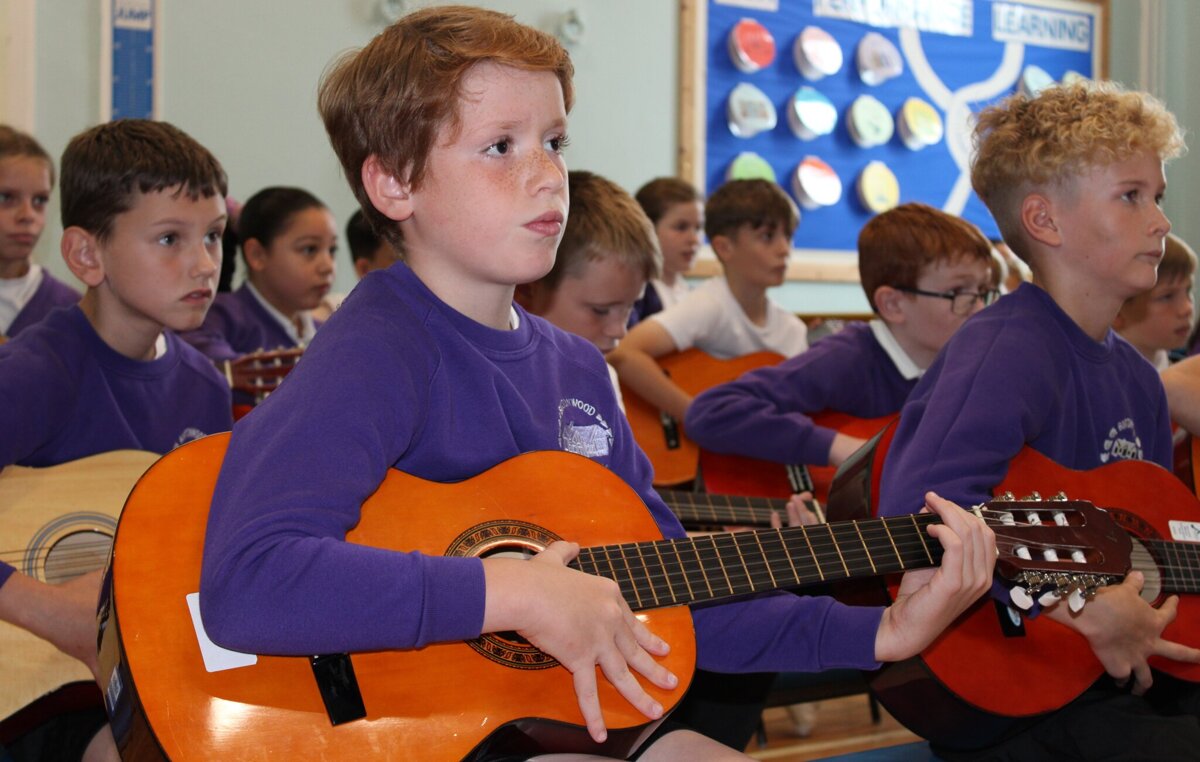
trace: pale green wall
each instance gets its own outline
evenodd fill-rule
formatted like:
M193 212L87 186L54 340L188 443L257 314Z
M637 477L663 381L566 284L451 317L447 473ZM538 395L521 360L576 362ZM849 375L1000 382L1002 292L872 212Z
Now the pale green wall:
M372 0L203 0L165 0L164 118L177 123L214 151L230 173L232 194L243 199L268 184L296 184L310 189L328 203L340 221L355 208L315 113L315 93L320 72L339 51L365 44L382 26ZM479 0L478 5L514 12L520 21L548 29L565 9L580 8L586 25L585 41L571 52L577 69L577 106L572 116L569 166L596 170L632 190L654 176L674 173L676 159L677 3L672 0ZM98 119L99 3L74 0L37 0L37 134L51 152L59 155L70 136ZM1200 3L1195 0L1144 0L1161 3L1165 16L1162 61L1169 61L1160 94L1186 126L1200 125L1200 107L1188 90L1197 57L1191 39L1200 27ZM788 283L773 295L788 308L805 312L865 312L866 301L856 284ZM1112 0L1111 75L1133 86L1144 86L1138 79L1139 16L1142 0ZM1194 155L1175 162L1170 169L1167 208L1177 232L1195 244L1200 242L1200 221L1192 210L1200 188L1200 157ZM54 271L69 278L56 252L60 231L56 206L36 256ZM346 292L353 284L353 274L343 258L336 288ZM409 0L408 6L432 4Z

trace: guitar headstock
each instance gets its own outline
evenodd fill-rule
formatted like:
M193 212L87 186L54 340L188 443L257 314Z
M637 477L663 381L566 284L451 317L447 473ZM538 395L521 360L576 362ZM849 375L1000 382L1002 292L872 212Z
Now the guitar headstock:
M1010 592L1014 604L1023 609L1030 609L1034 602L1049 606L1066 597L1072 610L1077 611L1102 587L1121 580L1130 569L1131 539L1105 511L1086 501L1070 500L1062 494L1046 499L1035 493L1019 500L1007 493L981 506L983 514L995 532L998 551L997 572L1015 585Z
M277 388L284 378L295 366L305 351L301 346L271 350L260 350L226 362L224 371L232 389L252 394L260 401Z

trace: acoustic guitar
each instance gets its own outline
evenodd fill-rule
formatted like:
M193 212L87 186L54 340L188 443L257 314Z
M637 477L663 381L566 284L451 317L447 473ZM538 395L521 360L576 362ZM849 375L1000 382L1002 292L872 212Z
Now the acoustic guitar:
M992 745L1074 700L1106 672L1084 638L1076 632L1044 616L1024 620L1016 606L1003 606L988 596L972 606L920 656L883 667L868 679L873 693L896 718L916 734L949 748L968 750ZM1200 589L1200 503L1179 479L1156 464L1125 459L1087 472L1065 468L1027 446L1010 464L1007 478L994 490L1002 499L1030 497L1082 500L1098 506L1130 539L1129 549L1115 562L1146 575L1143 598L1157 606L1169 595L1180 595L1178 614L1162 637L1200 648L1200 601L1193 597ZM844 480L848 493L877 492L882 463L894 426L883 432L878 450L864 453L856 474L852 466L840 474L829 515L843 520L876 513L865 500L860 511L847 510L837 494ZM1150 665L1183 680L1200 681L1200 666L1152 658ZM890 578L886 595L875 602L887 603L895 597L899 581ZM1030 598L1038 598L1036 577L1023 587L1034 586ZM1027 550L1037 557L1043 550L1032 543ZM859 585L852 600L865 601ZM1019 507L1013 514L1019 522L1023 515Z
M46 468L7 467L0 471L0 524L4 529L4 549L0 557L20 572L46 583L60 583L105 566L122 505L139 476L160 456L142 451L113 451ZM5 675L0 687L0 744L17 736L51 714L88 704L100 706L100 696L90 672L82 663L60 652L51 644L14 625L0 622L0 659Z
M478 759L493 753L589 752L625 757L654 728L601 677L598 685L610 738L602 746L592 742L583 727L569 674L554 660L512 633L489 634L468 642L442 643L419 649L352 654L353 685L338 694L362 699L365 718L333 724L306 657L259 656L253 665L207 672L185 597L198 591L207 514L227 444L227 435L214 435L180 447L151 467L132 492L120 521L110 567L111 589L101 616L101 671L114 733L124 759L390 758L401 759ZM437 484L392 470L361 510L361 519L347 540L390 549L472 557L501 550L535 552L561 537L585 544L573 567L616 580L630 607L673 648L662 661L682 682L676 691L649 690L668 710L681 699L694 669L695 645L688 603L931 566L939 562L942 548L926 533L935 515L665 539L636 493L614 473L580 456L559 451L520 455L462 483ZM1099 512L1084 503L1046 505L1043 526L999 527L1001 575L1069 573L1078 583L1099 584L1124 570L1104 568L1103 559L1118 557L1128 538ZM1024 560L1011 554L1015 536L1021 543L1064 548L1065 561ZM1065 549L1088 545L1087 565L1074 562ZM1062 511L1069 526L1056 526L1050 516ZM170 541L163 541L162 526L171 527Z
M798 491L800 487L809 488L818 504L827 503L836 468L832 466L805 465L801 466L790 465L737 455L716 453L701 448L700 457L700 470L706 491L710 493L785 498ZM897 417L896 415L867 419L832 411L826 411L810 416L815 424L867 441ZM803 468L805 475L795 476L796 468Z
M227 360L220 364L220 368L235 393L233 416L235 421L240 419L275 390L303 355L304 347L294 347L255 351L232 360Z
M696 444L687 437L682 422L649 404L622 383L621 389L627 417L634 437L654 466L654 486L668 486L684 484L696 478L700 451ZM685 392L693 396L714 386L731 381L752 369L781 362L785 358L776 353L763 351L724 360L716 358L698 349L693 348L658 358L658 363L666 375Z

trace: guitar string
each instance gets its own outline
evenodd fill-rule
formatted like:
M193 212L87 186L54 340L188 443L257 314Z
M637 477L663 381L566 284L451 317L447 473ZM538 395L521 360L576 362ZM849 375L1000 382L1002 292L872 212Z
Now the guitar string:
M1050 549L1063 550L1080 549L1085 550L1091 547L1085 544L1054 543L1040 544L1018 534L1008 537L1004 536L1008 530L1026 528L1032 525L1022 522L1011 524L992 523L988 524L1001 531L997 540L1008 539L1014 546L1023 545L1034 551ZM73 545L70 550L59 550L55 552L55 557L64 561L78 557L91 559L97 551L107 552L111 545L111 538L106 537L94 542L78 543ZM884 523L879 520L858 521L856 532L862 534L865 539L876 541L885 539ZM30 558L37 558L48 551L43 549L32 553L26 550L0 552L0 558L10 563L21 563ZM815 553L816 558L828 561L833 560L839 556L836 540L823 536L827 533L823 530L816 539L818 545L833 546L835 550ZM1181 549L1194 555L1200 552L1200 545L1189 547L1189 543L1176 543ZM855 529L855 522L838 522L829 526L844 530ZM913 550L920 542L911 542L906 545L903 541L897 545L899 550ZM721 533L710 537L717 537L728 543L735 533ZM1188 565L1174 565L1164 561L1162 567L1186 569ZM903 521L906 528L908 523L903 517L891 517L892 521ZM857 546L852 537L841 540ZM941 522L926 521L927 526ZM985 508L985 514L991 511Z

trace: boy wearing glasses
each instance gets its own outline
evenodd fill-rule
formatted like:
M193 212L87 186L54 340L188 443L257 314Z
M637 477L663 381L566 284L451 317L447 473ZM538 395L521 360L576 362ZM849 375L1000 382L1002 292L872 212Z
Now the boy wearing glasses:
M875 217L861 231L858 242L860 281L877 318L867 323L855 323L815 343L811 349L776 366L754 370L733 381L699 394L687 410L685 425L689 434L703 449L785 463L838 466L864 441L815 424L809 415L830 410L864 418L875 418L898 413L919 378L954 332L973 314L999 296L992 286L990 242L970 223L923 204L907 203Z

